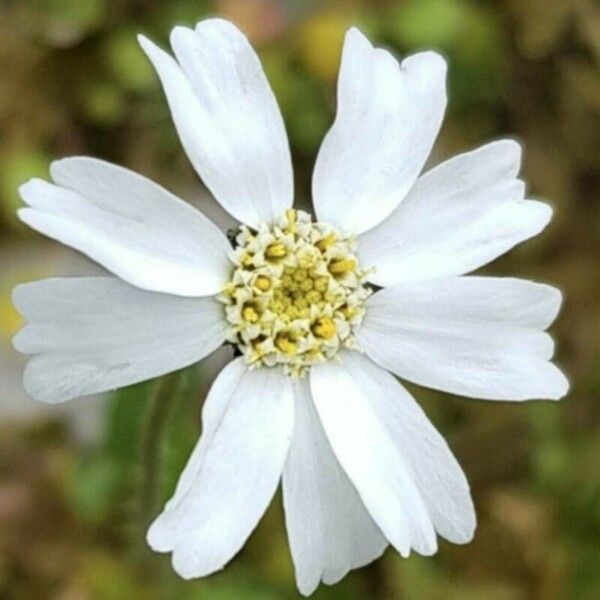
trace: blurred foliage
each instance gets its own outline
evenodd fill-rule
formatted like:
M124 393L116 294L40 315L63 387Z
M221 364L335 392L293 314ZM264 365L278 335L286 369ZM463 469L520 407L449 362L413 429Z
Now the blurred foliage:
M557 210L549 231L496 263L491 271L550 281L566 291L566 305L555 329L559 357L574 385L565 403L479 403L419 389L413 391L454 448L472 484L480 524L474 542L462 548L443 543L437 557L402 560L389 551L381 561L350 575L335 588L321 587L314 598L448 600L592 599L600 597L600 315L598 263L600 248L600 6L593 0L342 0L338 2L254 0L1 0L0 13L0 252L10 244L27 247L35 235L16 223L17 186L30 176L46 176L50 159L82 152L129 166L179 190L199 186L180 149L158 81L135 42L140 31L165 44L173 24L192 24L208 15L219 14L238 22L257 46L285 117L295 162L299 198L309 198L311 168L321 139L334 117L335 82L344 30L355 23L378 43L403 54L426 48L438 49L449 58L449 113L436 149L437 159L509 133L524 141L526 149L524 172L533 196L547 197ZM0 597L14 599L102 600L143 599L263 600L297 597L278 498L240 556L222 573L200 582L182 582L171 572L167 558L153 555L144 546L145 516L139 501L144 482L141 454L154 382L121 390L110 400L101 446L83 451L59 421L19 428L0 424ZM154 455L160 492L157 506L168 497L197 438L203 382L197 369L185 370L170 401L169 421ZM18 319L7 300L13 281L0 284L0 320L3 338L16 329Z

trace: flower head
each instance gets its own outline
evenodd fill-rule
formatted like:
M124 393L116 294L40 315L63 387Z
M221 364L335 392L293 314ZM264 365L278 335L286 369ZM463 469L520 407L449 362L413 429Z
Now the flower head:
M18 216L33 228L84 253L113 273L111 277L52 279L16 287L13 302L29 322L14 339L15 348L30 355L23 382L31 396L52 403L156 377L198 361L228 342L241 352L217 377L204 404L202 435L170 500L147 534L154 550L173 553L173 566L184 578L204 576L222 568L243 546L282 481L287 529L300 592L310 594L321 580L330 584L379 556L390 543L405 557L413 550L426 556L437 551L437 534L457 544L470 541L476 524L467 479L443 439L396 377L447 392L491 400L560 399L568 390L566 378L551 362L554 344L546 331L560 309L560 292L548 286L511 278L464 276L541 231L552 217L548 205L525 198L525 186L518 178L522 152L517 142L502 140L461 155L421 174L440 127L446 104L444 59L433 52L418 53L398 63L390 53L373 47L356 28L347 32L339 77L337 118L318 152L312 192L316 218L292 208L293 184L290 154L281 116L258 59L244 36L231 23L212 18L191 29L176 27L170 36L175 59L142 36L139 41L158 72L182 143L194 167L218 201L241 223L232 249L225 235L205 216L146 178L97 159L74 157L51 164L52 183L33 179L20 189L26 205Z
M231 325L228 340L238 346L250 366L269 366L282 365L285 373L295 376L305 375L310 366L334 357L342 347L358 349L353 333L360 324L365 311L364 304L371 291L365 286L366 272L361 270L354 252L355 240L342 236L331 227L320 223L313 223L309 214L289 209L278 225L271 228L264 225L255 233L243 225L236 239L236 247L231 259L236 267L220 298L226 306L226 318Z

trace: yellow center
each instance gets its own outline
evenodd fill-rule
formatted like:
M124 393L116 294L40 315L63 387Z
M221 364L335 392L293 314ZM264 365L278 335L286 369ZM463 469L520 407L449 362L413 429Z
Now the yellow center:
M365 273L359 266L354 251L354 239L341 236L329 225L312 222L309 214L289 209L276 227L263 226L256 232L241 226L232 256L235 267L231 279L220 297L225 306L226 317L230 325L229 341L237 345L248 363L255 366L274 366L280 364L289 375L298 376L305 374L311 365L334 357L341 347L356 348L353 332L359 326L364 314L364 303L370 292L364 285Z

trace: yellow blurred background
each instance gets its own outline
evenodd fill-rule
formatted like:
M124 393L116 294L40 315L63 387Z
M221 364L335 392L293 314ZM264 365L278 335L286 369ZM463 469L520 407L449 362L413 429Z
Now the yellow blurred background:
M223 224L227 219L209 198L188 163L173 129L160 86L134 38L140 31L165 45L171 28L217 14L237 22L258 49L283 112L291 142L299 198L309 201L311 171L318 146L334 115L336 78L343 34L350 24L358 25L376 43L404 55L425 47L440 51L449 58L449 112L435 151L434 162L507 134L525 142L524 174L533 196L549 200L556 216L544 235L517 248L485 271L547 281L565 290L566 303L553 332L558 342L558 361L572 380L572 391L562 403L484 403L420 389L415 394L456 453L472 485L480 523L474 541L463 548L442 543L437 557L401 559L391 550L378 563L354 573L332 589L322 585L314 598L430 600L591 600L600 597L600 23L600 6L596 0L352 0L325 2L303 0L0 0L0 598L23 600L196 600L271 600L297 597L278 498L241 554L225 571L204 581L182 582L171 571L166 557L152 556L144 547L145 514L138 499L145 483L139 450L143 432L148 384L137 385L111 396L47 407L26 399L19 382L24 362L8 344L21 321L10 305L10 290L16 283L58 274L87 274L96 268L83 258L25 229L15 218L18 185L31 176L47 177L50 160L72 154L94 155L137 170L205 209ZM198 416L205 391L224 356L186 372L185 385L165 431L158 477L161 499L167 498L198 434Z

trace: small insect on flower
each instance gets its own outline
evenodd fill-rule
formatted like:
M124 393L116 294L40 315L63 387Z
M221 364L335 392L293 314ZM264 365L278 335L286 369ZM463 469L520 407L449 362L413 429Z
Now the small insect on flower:
M218 376L204 404L202 434L172 497L148 531L148 543L158 552L172 552L174 569L185 578L202 577L222 568L242 547L282 482L286 523L299 591L310 595L321 581L333 585L350 570L372 562L390 544L403 556L436 553L438 535L458 544L472 539L476 520L467 480L449 448L398 378L450 393L488 400L559 399L567 393L567 379L552 363L553 341L545 331L556 317L562 297L555 288L518 279L466 275L541 231L552 217L548 205L525 198L525 186L518 178L522 150L513 140L496 141L421 173L439 131L446 105L446 61L433 51L416 54L398 63L390 53L376 48L354 27L346 35L339 78L337 116L320 149L314 170L312 192L316 218L294 209L291 159L282 118L258 59L245 37L229 22L212 18L191 29L176 26L170 38L175 59L142 36L140 42L160 77L181 142L198 174L224 208L241 223L232 243L207 217L146 178L97 159L74 157L51 164L52 183L34 179L22 186L20 218L34 229L84 253L113 273L112 277L53 279L17 286L13 301L28 323L13 340L17 350L32 355L24 374L24 386L33 398L55 403L153 378L201 360L227 342L240 353Z

